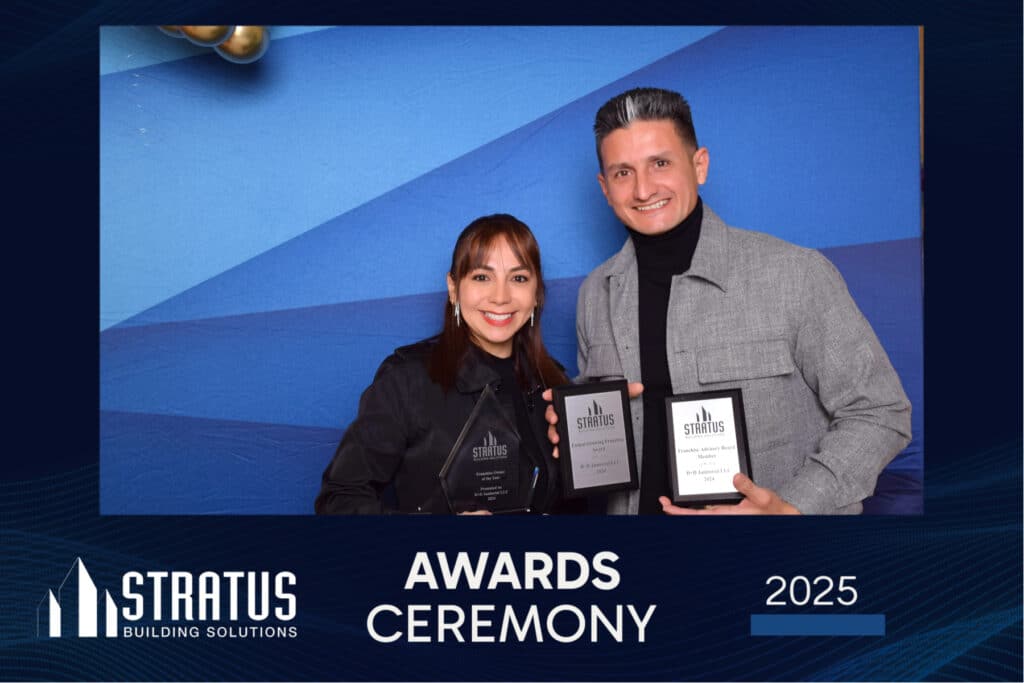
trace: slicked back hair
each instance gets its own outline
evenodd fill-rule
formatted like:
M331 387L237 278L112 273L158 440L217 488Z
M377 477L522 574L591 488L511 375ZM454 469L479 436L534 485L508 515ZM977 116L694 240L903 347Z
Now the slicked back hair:
M616 96L605 103L598 111L595 118L594 131L599 167L603 173L603 161L601 157L601 144L606 137L616 130L629 127L634 121L649 121L668 120L672 121L685 146L691 147L696 150L698 145L689 105L683 96L677 92L665 89L644 87L631 89Z

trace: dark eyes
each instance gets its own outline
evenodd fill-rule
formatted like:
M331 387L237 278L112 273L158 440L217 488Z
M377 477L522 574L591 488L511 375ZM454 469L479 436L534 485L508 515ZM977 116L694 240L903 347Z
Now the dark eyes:
M613 178L624 178L628 176L632 173L631 169L622 168L613 173ZM659 168L665 168L671 165L669 160L665 159L656 159L653 163L654 167Z
M485 282L490 280L490 276L486 273L482 273L471 274L471 280L478 282ZM518 283L526 283L530 281L529 275L523 274L517 274L512 276L512 281Z

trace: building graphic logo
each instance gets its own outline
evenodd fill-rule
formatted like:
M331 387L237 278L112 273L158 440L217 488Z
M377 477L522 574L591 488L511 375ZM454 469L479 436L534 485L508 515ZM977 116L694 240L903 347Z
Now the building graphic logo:
M472 450L474 460L504 457L508 455L508 445L500 442L489 429L483 440L483 445L475 447Z
M108 589L103 591L103 600L99 600L99 592L86 567L79 556L74 562L55 594L52 588L48 590L37 607L37 637L44 637L44 632L49 638L69 637L92 638L100 636L117 637L118 619L116 605Z
M725 421L721 420L715 421L705 407L701 406L699 412L695 413L695 422L684 424L682 429L684 437L700 437L725 433Z
M36 610L36 635L40 638L117 638L121 640L156 638L276 639L298 637L298 627L292 624L297 615L296 575L289 571L245 570L206 571L164 570L130 570L120 576L121 589L113 593L97 586L82 559L77 557L58 586L45 588Z
M582 432L605 429L615 426L616 422L616 417L614 413L606 411L596 400L592 400L591 404L586 407L587 415L576 417L576 427L577 431Z

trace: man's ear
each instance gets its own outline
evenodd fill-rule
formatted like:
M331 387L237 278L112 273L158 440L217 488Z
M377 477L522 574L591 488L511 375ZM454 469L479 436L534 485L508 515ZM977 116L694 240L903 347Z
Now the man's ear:
M597 178L603 194L610 205L610 203L607 182L602 172L597 173Z
M709 155L707 147L701 147L693 154L693 162L697 180L699 185L703 185L706 181L708 173L709 163Z

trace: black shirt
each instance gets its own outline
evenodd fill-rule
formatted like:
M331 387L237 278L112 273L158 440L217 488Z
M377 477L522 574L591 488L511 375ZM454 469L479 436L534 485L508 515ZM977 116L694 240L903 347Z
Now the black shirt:
M549 495L553 492L548 491L549 485L554 486L557 482L553 481L547 465L536 442L536 438L528 412L527 399L530 404L529 409L536 410L539 397L534 391L525 396L516 377L514 357L500 358L481 350L480 355L486 364L496 371L500 377L500 383L495 388L503 403L510 400L514 407L516 428L520 436L520 453L526 462L538 463L539 468L533 501L533 509L547 509Z
M667 352L667 317L672 277L688 271L699 238L703 209L699 197L693 210L681 223L667 232L656 235L645 235L629 229L636 253L639 285L639 309L638 313L641 378L644 385L643 400L644 424L642 466L639 514L660 514L662 509L657 497L670 494L667 454L667 424L665 397L672 395Z

